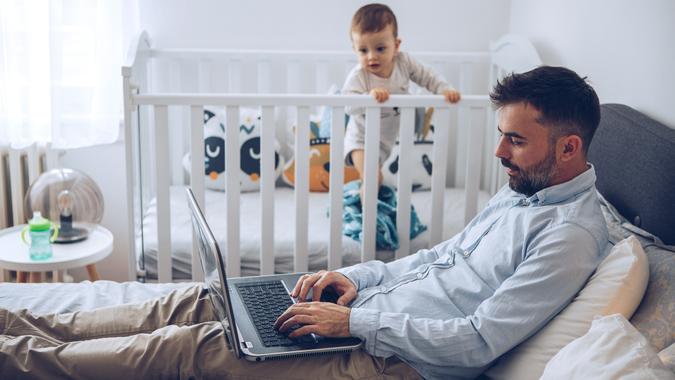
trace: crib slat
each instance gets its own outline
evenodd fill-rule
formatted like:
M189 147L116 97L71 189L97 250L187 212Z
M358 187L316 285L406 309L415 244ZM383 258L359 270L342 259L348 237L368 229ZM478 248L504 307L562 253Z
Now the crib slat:
M137 200L134 190L140 184L132 184L137 178L134 174L134 153L139 151L134 149L138 143L138 139L133 139L133 131L136 130L137 125L133 124L140 118L132 118L131 95L131 88L130 77L124 74L123 81L124 107L124 133L126 181L127 181L126 194L127 200L130 210L127 215L127 224L128 242L127 247L128 251L127 255L128 281L135 280L137 276L136 241L136 234L135 221L138 214L136 204ZM48 154L48 168L53 162L53 158ZM50 149L50 154L54 151Z
M289 93L300 93L300 64L298 60L290 60L287 64L286 91Z
M239 114L239 107L235 106L228 106L226 109L226 132L225 141L226 145L225 152L226 193L227 211L227 249L225 253L226 257L226 271L228 276L237 277L240 275L240 182L239 175L231 175L226 173L240 173L240 165L239 134L240 125Z
M464 169L467 164L467 145L461 142L468 140L468 137L470 117L468 114L469 108L460 105L457 112L458 125L457 132L457 141L461 143L456 144L456 153L455 176L454 181L456 187L465 186L465 182ZM461 62L459 66L459 90L462 94L466 94L470 93L472 88L473 66L471 62Z
M170 181L169 150L168 107L164 105L157 105L154 107L155 125L155 161L156 183L157 205L158 250L157 254L158 268L158 279L160 283L172 282L171 251L170 210Z
M208 93L211 89L211 72L212 62L204 60L199 60L197 64L198 89L198 93Z
M260 159L261 189L261 242L260 251L261 275L274 274L274 199L275 171L274 143L275 139L274 128L274 107L268 106L262 106L261 133L261 155Z
M444 107L435 109L435 118L437 125L434 131L433 163L432 178L432 202L431 215L430 238L430 245L432 247L442 241L443 220L444 206L444 196L446 179L447 157L448 150L447 149L450 120L450 109Z
M258 62L257 67L257 89L259 93L271 93L272 76L271 71L271 64L268 60Z
M415 122L414 117L415 108L401 108L399 140L398 178L397 189L398 196L397 213L397 228L399 239L399 248L396 252L396 259L401 258L410 254L410 225L411 181L413 138Z
M191 168L190 184L198 204L202 210L205 210L205 190L204 177L203 173L205 172L203 159L204 155L203 110L203 106L190 106L190 146ZM198 237L193 230L192 238L193 240L193 245L191 262L192 268L192 281L203 281L204 277L199 260L198 241Z
M304 272L308 270L308 205L309 183L309 107L298 107L297 114L297 121L295 135L295 200L295 237L294 270L297 272Z
M328 92L329 72L329 65L328 61L322 60L318 60L320 61L315 62L316 66L316 70L315 93L322 94Z
M483 152L484 128L472 127L471 118L469 117L467 127L469 132L467 147L467 162L465 174L465 206L464 221L466 226L477 213L477 204L480 181L481 156ZM471 113L466 113L470 116L475 112L481 111L481 108L470 108Z
M242 64L241 60L237 59L230 59L227 65L228 71L228 92L233 93L238 93L242 92L241 80L242 74Z
M340 107L332 107L330 163L330 192L329 196L330 208L330 231L327 264L329 270L334 270L342 267L342 223L344 171L344 108Z
M365 203L362 199L362 208L363 212L362 225L363 230L362 253L362 262L373 260L375 257L376 241L377 191L379 163L380 123L380 108L372 107L366 108L366 123L365 144L364 171Z
M473 83L473 76L474 78L473 72L474 66L472 62L462 62L459 66L459 88L460 92L468 94L472 93Z
M170 135L169 143L171 152L179 151L184 152L187 148L189 143L188 130L185 126L189 125L189 117L185 107L171 107L169 110L169 123ZM183 62L181 59L170 60L169 67L169 91L175 93L180 93L185 91L182 79L184 75L182 74ZM170 156L171 174L171 184L180 184L184 183L184 170L182 164L182 156L174 154Z

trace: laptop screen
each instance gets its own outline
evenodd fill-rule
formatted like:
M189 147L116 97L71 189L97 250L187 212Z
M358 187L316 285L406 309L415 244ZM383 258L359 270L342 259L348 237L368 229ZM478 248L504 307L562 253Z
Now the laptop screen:
M187 192L188 204L190 209L193 229L197 239L197 243L200 259L204 274L204 281L208 289L209 295L214 307L216 314L222 323L231 347L232 347L237 358L242 356L239 344L238 333L235 322L229 295L229 291L226 278L224 261L218 244L196 200L192 191L188 187ZM227 319L229 327L224 324Z

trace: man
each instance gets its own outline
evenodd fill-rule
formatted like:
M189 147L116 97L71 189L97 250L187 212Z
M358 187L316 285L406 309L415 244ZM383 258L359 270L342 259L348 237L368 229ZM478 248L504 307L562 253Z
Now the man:
M297 324L303 325L291 333L292 337L310 333L333 337L356 336L365 340L365 352L253 363L236 359L224 348L222 330L201 286L188 288L142 305L124 305L90 312L40 317L0 310L0 377L17 376L26 371L41 377L177 377L272 378L469 378L475 377L501 355L540 329L574 297L604 256L608 233L596 198L594 169L586 160L586 152L599 121L599 100L591 87L575 73L565 68L541 67L526 73L509 76L496 86L491 98L499 110L500 139L495 154L505 167L510 181L463 231L444 243L390 263L373 261L331 272L322 271L302 277L291 293L305 301L311 288L316 300L329 287L339 295L337 303L303 302L291 306L275 323L282 332Z
M311 288L317 300L326 287L333 287L339 295L338 304L300 303L293 306L279 318L276 325L284 332L297 323L304 326L291 333L292 337L310 333L329 336L355 336L365 339L365 350L375 356L398 356L425 377L474 377L501 355L542 327L571 300L600 262L607 242L607 230L596 198L594 169L586 160L586 153L600 117L598 98L593 89L573 71L556 67L541 67L524 74L509 76L496 86L491 98L499 110L499 129L501 136L495 152L509 175L509 186L503 188L461 233L435 247L387 264L373 261L332 272L323 271L302 277L291 294L303 300Z

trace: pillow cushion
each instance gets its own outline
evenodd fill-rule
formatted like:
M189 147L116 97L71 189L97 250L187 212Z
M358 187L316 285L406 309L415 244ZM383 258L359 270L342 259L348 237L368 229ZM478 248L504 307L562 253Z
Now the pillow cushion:
M204 107L204 140L205 182L206 188L223 191L225 190L225 139L226 111L218 108ZM240 179L241 191L258 191L260 184L260 116L258 110L249 108L240 108L239 146L240 150ZM283 163L283 158L279 153L279 144L275 142L275 178L279 177ZM183 165L186 171L190 174L190 157L188 152L183 159Z
M433 146L433 125L425 136L413 142L412 155L412 191L423 190L431 190L431 185ZM397 180L399 164L399 142L397 141L393 148L391 153L382 165L383 184L396 189L398 184Z
M620 312L628 319L640 302L648 281L648 264L644 251L636 238L632 236L615 245L573 301L537 333L501 357L485 374L492 379L539 379L547 362L562 348L575 339L586 333L594 316L601 314L612 314Z
M330 138L318 138L314 137L318 130L318 124L314 122L310 122L309 173L309 190L313 192L325 192L329 191L330 181ZM283 181L290 186L294 186L295 180L295 159L288 162L284 168L282 175ZM344 167L344 183L350 182L359 178L358 173L354 167Z
M658 351L666 348L675 342L675 318L674 305L672 301L675 297L675 282L673 278L675 271L675 246L665 245L659 238L648 232L641 229L630 223L608 202L600 196L601 208L606 219L611 242L617 242L631 235L635 236L641 243L649 262L649 282L644 296L640 305L634 314L630 321L641 334L645 336L651 345Z
M666 368L668 368L671 372L675 373L675 342L668 347L662 350L658 354L659 358Z
M620 314L616 314L595 319L592 323L589 331L581 337L574 340L554 356L547 365L541 378L542 380L577 379L675 379L675 374L666 369L653 349L642 335Z

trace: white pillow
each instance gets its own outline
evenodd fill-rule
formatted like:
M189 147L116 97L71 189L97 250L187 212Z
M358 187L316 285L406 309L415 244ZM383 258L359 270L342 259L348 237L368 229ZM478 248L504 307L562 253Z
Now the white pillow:
M609 316L603 317L594 320L589 331L566 346L552 358L546 366L541 380L594 379L620 379L624 380L661 379L675 379L675 374L667 370L645 338L620 313Z
M649 274L647 258L637 238L630 236L614 246L584 287L570 304L537 333L504 355L485 374L491 379L539 379L547 363L555 354L572 341L588 332L592 319L597 315L623 314L627 319L631 317L641 300L647 285Z
M209 189L225 191L225 138L226 110L214 107L204 107L204 134L205 186ZM240 172L240 181L241 191L258 191L260 184L260 118L258 110L249 108L240 108L239 122ZM280 176L283 166L283 157L279 153L279 144L275 140L275 180ZM191 169L189 152L183 158L183 167L189 175Z

